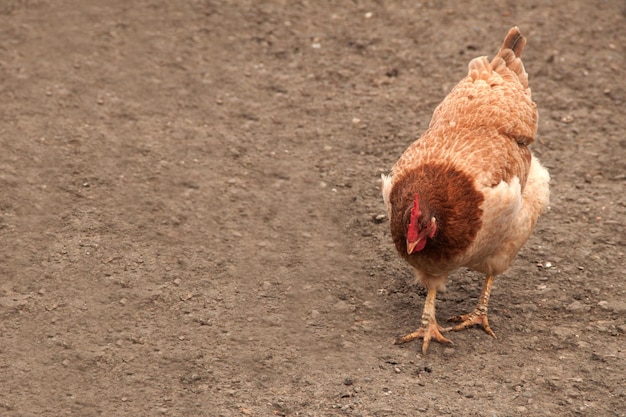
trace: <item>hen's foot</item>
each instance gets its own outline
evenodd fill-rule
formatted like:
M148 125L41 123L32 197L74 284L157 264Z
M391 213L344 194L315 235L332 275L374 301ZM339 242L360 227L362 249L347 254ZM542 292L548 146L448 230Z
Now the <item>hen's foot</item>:
M488 304L494 277L490 275L487 275L478 304L475 310L471 313L453 317L448 320L461 323L451 328L454 331L459 331L474 325L478 325L484 329L489 334L493 337L497 338L495 334L490 328L487 316Z
M394 344L401 344L409 342L415 339L423 339L422 349L422 353L426 355L431 339L444 344L452 344L452 342L440 333L450 330L442 328L436 321L434 322L423 323L422 327L416 331L399 338L395 340Z
M489 325L488 319L486 311L482 311L482 309L478 308L471 313L452 317L448 321L461 323L452 327L451 330L455 331L459 331L465 329L470 326L477 325L481 327L489 334L493 337L497 338L495 334L492 330Z

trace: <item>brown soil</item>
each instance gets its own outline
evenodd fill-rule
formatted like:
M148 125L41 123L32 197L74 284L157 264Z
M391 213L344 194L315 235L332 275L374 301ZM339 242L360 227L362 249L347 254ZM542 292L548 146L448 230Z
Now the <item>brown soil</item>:
M0 398L1 416L419 416L626 416L625 188L626 174L626 4L618 1L405 1L389 2L160 0L98 1L7 0L0 2ZM535 150L552 174L552 206L510 270L496 280L489 313L497 341L477 328L452 334L452 348L434 343L424 358L419 343L392 346L394 337L417 328L425 293L411 282L411 271L392 246L379 189L380 177L425 127L435 106L464 74L470 58L495 53L508 29L517 24L529 40L524 57L541 118ZM439 319L471 310L479 294L482 276L459 270L437 302Z

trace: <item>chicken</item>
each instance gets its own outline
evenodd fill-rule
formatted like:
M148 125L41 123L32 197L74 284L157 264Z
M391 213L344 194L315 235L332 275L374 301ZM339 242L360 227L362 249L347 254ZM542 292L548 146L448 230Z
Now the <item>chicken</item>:
M423 338L422 353L426 353L432 339L442 343L452 343L442 333L461 330L474 325L480 326L495 338L487 317L489 299L494 277L508 268L519 250L528 239L541 213L545 211L549 203L549 174L527 147L534 141L537 128L536 104L532 101L526 72L520 57L526 41L516 26L508 32L499 52L491 62L484 56L470 61L468 75L458 83L435 110L428 128L422 136L410 145L393 167L389 175L382 175L382 194L388 213L392 238L399 254L411 265L418 280L428 290L419 330L396 340L396 344ZM443 289L449 273L462 266L487 275L475 311L449 319L459 323L453 327L442 328L435 318L435 302L438 289Z

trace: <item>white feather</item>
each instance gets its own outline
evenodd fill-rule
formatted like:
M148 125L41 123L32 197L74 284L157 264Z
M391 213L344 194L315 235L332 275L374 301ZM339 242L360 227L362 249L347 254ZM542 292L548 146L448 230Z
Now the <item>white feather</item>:
M387 210L389 219L391 216L391 204L389 199L392 186L392 175L387 175L383 174L381 175L382 183L382 194L385 206Z
M548 172L533 155L531 162L528 179L522 192L518 177L514 177L510 183L502 182L496 187L483 189L484 201L482 206L483 212L483 225L471 247L467 252L473 254L472 258L466 261L472 269L488 274L499 274L508 268L517 252L528 239L534 227L538 217L547 207L549 203L549 185L550 178Z

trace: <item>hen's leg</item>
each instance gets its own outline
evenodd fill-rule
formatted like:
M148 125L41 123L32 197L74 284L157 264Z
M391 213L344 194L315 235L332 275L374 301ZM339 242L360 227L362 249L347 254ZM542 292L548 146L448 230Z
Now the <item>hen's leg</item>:
M489 334L496 339L495 333L490 328L487 315L489 300L494 277L489 275L486 278L478 304L475 310L471 313L453 317L448 320L461 323L451 328L455 331L459 331L464 329L473 325L479 325Z
M423 339L422 351L423 355L427 352L431 339L433 339L441 343L451 344L451 342L440 333L447 330L438 325L435 316L435 303L437 288L433 287L428 289L428 291L422 316L422 326L416 331L399 338L393 343L398 344L405 343L419 338Z

